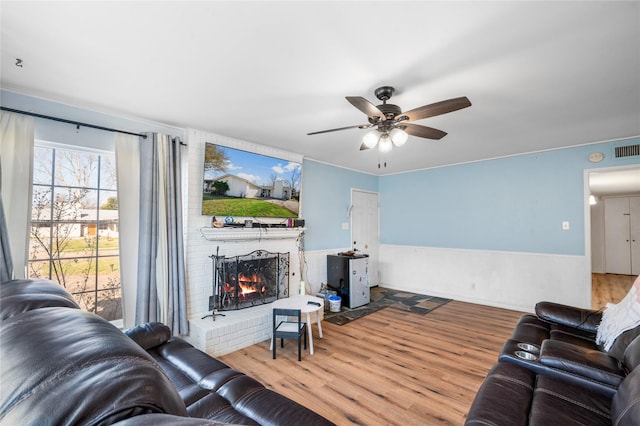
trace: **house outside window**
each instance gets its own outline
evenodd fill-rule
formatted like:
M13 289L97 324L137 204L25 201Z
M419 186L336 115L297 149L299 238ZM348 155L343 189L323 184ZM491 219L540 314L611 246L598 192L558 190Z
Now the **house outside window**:
M120 275L118 214L115 157L112 152L78 149L78 147L37 141L34 149L33 188L28 270L29 278L45 278L57 282L71 293L82 309L93 312L110 321L122 319L122 309Z

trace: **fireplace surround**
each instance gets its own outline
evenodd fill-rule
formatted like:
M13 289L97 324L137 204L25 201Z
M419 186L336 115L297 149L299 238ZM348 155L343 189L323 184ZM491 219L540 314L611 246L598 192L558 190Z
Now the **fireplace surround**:
M256 250L247 254L232 256L228 256L216 254L210 256L213 263L212 285L213 293L209 300L209 308L212 312L213 320L218 316L215 311L222 311L237 310L267 304L279 299L289 297L289 253L275 253L265 250Z
M210 217L199 217L194 219L195 223L202 223L203 227L193 228L189 236L189 244L187 248L190 316L189 314L189 335L184 336L188 342L214 356L220 356L269 339L272 331L271 303L261 304L245 309L216 311L215 322L211 317L213 305L213 260L209 257L213 254L223 254L228 258L253 252L258 249L276 253L289 253L288 288L286 284L281 285L281 291L287 291L288 296L299 293L302 274L301 267L305 263L302 251L305 228L298 227L284 228L237 228L233 227L217 228L210 227Z

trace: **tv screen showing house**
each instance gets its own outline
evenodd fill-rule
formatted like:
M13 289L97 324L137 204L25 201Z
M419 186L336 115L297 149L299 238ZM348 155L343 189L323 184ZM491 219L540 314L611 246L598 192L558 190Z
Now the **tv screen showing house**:
M213 216L220 222L230 221L236 218L299 218L299 208L301 167L299 163L214 144L205 143L202 208L202 215Z

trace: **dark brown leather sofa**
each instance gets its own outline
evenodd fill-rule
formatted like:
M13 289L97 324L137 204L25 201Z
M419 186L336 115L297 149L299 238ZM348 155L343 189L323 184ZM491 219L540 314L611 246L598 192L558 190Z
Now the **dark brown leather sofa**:
M255 425L333 425L329 421L307 408L265 387L253 379L198 350L180 338L172 337L168 328L158 323L144 324L124 333L102 318L81 310L70 295L56 283L44 280L14 280L0 283L0 424L13 425L209 425L226 424Z
M536 315L524 315L517 324L510 339L505 342L496 364L490 371L478 392L467 416L466 425L605 425L628 426L640 424L640 339L640 327L621 334L609 351L605 351L596 344L597 327L601 319L601 312L541 301L536 307Z

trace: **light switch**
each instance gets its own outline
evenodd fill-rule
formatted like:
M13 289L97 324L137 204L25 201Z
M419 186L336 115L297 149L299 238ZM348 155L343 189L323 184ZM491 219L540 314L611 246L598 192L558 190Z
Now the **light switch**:
M563 221L562 224L562 229L564 230L568 230L570 229L570 225L569 221Z
M349 223L347 222L343 223L342 224L342 230L348 230L349 228Z

